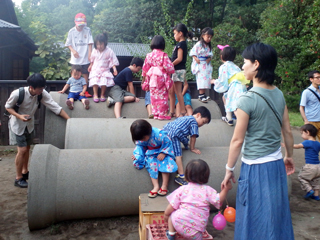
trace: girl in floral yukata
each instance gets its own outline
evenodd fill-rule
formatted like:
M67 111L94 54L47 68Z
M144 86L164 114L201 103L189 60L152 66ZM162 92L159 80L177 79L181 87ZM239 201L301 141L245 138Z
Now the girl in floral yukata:
M211 88L211 84L210 81L212 77L212 72L211 59L213 55L211 45L211 40L214 34L212 28L206 27L201 31L200 41L196 43L190 51L189 55L193 57L193 61L191 66L191 70L194 75L196 75L197 87L199 93L198 100L206 103L211 98L205 95L205 90Z
M177 166L175 160L172 143L166 132L162 130L157 128L153 128L150 123L142 119L140 119L133 122L130 128L132 139L136 146L133 152L132 161L133 159L133 164L137 169L141 169L145 166L149 173L153 185L153 189L149 192L148 197L153 198L159 195L165 196L168 192L169 173L177 171ZM158 176L158 172L161 172L163 181L161 187L159 187Z
M173 82L170 76L172 74L175 72L174 66L166 53L162 52L165 48L165 41L163 37L159 35L157 35L152 38L151 45L152 52L147 54L144 64L142 68L142 74L143 78L142 83L142 89L146 91L150 90L151 108L154 119L165 120L169 120L172 118L167 115L168 111L168 93L173 84Z
M94 42L94 49L92 52L90 59L90 64L87 70L90 72L89 79L90 79L89 83L89 87L93 87L93 94L94 92L93 101L97 104L99 101L104 102L106 101L105 94L106 88L114 86L113 76L109 69L113 68L113 73L116 77L117 73L118 75L116 67L120 64L115 54L107 45L108 41L108 37L106 32L103 33L96 36ZM101 87L101 91L100 100L98 97L98 88Z
M170 240L174 240L176 232L183 236L184 239L192 239L203 240L202 235L205 231L210 213L210 203L214 205L218 210L224 201L228 192L233 187L230 181L224 189L219 193L208 185L205 185L208 181L210 174L210 169L208 165L204 160L196 159L197 160L192 160L187 164L185 172L185 178L189 183L180 187L167 197L169 204L164 213L164 219L168 224L169 229L166 233L167 238Z

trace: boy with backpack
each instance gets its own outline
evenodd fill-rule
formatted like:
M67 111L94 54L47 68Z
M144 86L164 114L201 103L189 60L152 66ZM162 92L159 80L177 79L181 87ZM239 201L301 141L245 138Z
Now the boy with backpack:
M46 84L45 78L40 73L35 73L27 78L28 87L24 87L23 91L19 89L13 91L10 96L5 105L6 110L11 115L8 123L10 132L12 132L17 144L17 154L15 159L16 171L16 176L14 184L16 187L27 188L28 186L27 180L29 175L28 166L30 146L33 142L34 119L34 115L40 103L44 105L57 115L59 115L65 119L69 119L69 117L65 111L55 102L53 100L50 94L45 90ZM18 101L22 103L17 106Z

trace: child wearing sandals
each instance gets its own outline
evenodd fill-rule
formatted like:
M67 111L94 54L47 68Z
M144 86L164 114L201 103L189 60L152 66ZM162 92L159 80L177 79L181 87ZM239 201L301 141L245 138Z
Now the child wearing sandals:
M231 183L229 180L227 187L223 189L220 193L206 184L208 181L210 174L210 169L207 163L201 159L196 159L189 162L186 167L186 178L189 183L188 185L180 187L168 196L167 197L169 204L164 213L164 219L168 224L169 229L166 233L167 239L174 240L177 231L184 239L202 239L202 235L205 231L210 213L210 204L214 205L219 210L226 198L228 191L233 188Z
M206 104L209 99L210 101L210 97L205 95L206 89L210 89L211 85L210 81L212 77L212 72L211 59L213 55L211 45L211 40L214 33L212 29L206 26L201 32L200 41L196 43L190 51L189 55L193 57L193 61L191 66L191 70L194 75L196 75L197 86L199 93L198 100Z
M136 146L133 152L132 161L133 159L133 165L138 169L142 169L144 166L148 171L153 185L153 189L149 192L148 197L153 198L159 195L165 196L168 191L169 174L177 170L177 166L175 162L175 158L173 150L172 142L165 131L157 128L153 128L150 123L142 119L140 119L133 122L130 128L132 139ZM159 172L161 172L163 181L161 187L159 187L158 176Z
M120 64L115 54L107 45L108 41L108 37L106 32L103 33L96 36L94 42L94 49L92 52L90 60L90 65L88 69L90 73L89 78L89 87L93 87L93 101L96 103L100 102L105 102L106 100L105 96L106 88L114 86L115 84L113 80L114 77L110 71L111 68L113 68L113 73L116 77L117 73L118 75L116 67ZM100 99L98 97L98 90L99 86L101 88L101 92Z
M236 52L234 48L233 48L228 45L223 46L221 45L216 46L221 50L220 57L223 63L219 68L219 75L218 79L212 79L210 83L214 84L214 89L216 92L223 93L223 100L225 107L226 116L221 119L229 125L229 126L233 126L232 112L237 109L237 102L240 95L247 91L246 85L250 82L245 79L244 75L240 68L233 62L236 56Z
M186 77L186 64L188 52L186 38L191 35L188 31L186 26L182 23L178 23L173 29L175 41L179 42L175 47L173 51L172 57L171 59L175 69L175 73L171 76L174 83L174 87L170 89L170 117L174 117L175 113L174 112L174 102L175 97L174 95L175 93L179 103L178 107L179 109L179 115L175 115L178 117L184 116L187 114L186 111L183 97L182 92L182 85L184 81L185 83Z
M66 100L66 104L70 110L73 110L74 106L74 101L78 100L82 102L85 109L88 110L89 108L89 101L85 96L85 92L87 91L87 87L85 79L81 76L82 66L80 65L72 65L71 72L71 76L64 87L59 93L65 93L65 92L70 86L70 90L68 95L68 99Z
M181 141L186 149L188 149L189 135L190 137L190 150L197 154L201 154L200 150L195 148L196 139L199 135L198 128L206 124L210 123L211 119L211 113L206 107L202 106L195 109L192 116L187 116L178 118L174 121L166 124L163 129L167 132L172 141L173 146L174 154L176 158L176 162L178 167L178 173L175 178L175 182L180 185L186 185L189 183L185 180L182 160L182 154Z
M191 116L193 113L192 105L191 100L191 96L188 83L186 79L184 82L182 93L183 98L185 107L186 116ZM180 105L178 101L177 96L175 96L175 103L176 107L175 116L180 116L181 110Z
M305 124L300 128L301 136L304 140L301 144L294 144L294 149L298 149L303 148L305 149L305 158L306 164L301 170L298 176L302 190L306 191L305 199L311 198L315 200L320 201L319 195L320 183L320 164L319 159L320 143L316 139L317 133L318 131L316 127L311 124Z
M157 35L152 38L150 49L151 47L152 52L147 54L142 69L143 83L141 88L145 91L149 91L150 89L151 108L154 119L165 120L170 120L171 116L167 116L168 110L168 93L173 84L170 75L174 73L174 67L168 56L164 51L165 47L165 40L161 35Z

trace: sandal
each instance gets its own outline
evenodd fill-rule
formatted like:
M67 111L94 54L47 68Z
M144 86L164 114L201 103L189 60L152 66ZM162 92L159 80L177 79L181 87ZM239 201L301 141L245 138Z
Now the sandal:
M90 103L88 99L85 99L84 103L84 107L87 111L89 109L89 105Z
M100 102L105 102L106 100L106 98L102 97L100 98Z
M178 117L178 118L186 116L187 112L183 112L185 113L180 113Z
M170 112L170 115L168 115L172 118L176 117L176 116L174 112Z
M159 194L157 195L163 196L168 195L166 194L170 191L168 190L163 190L161 187L160 189L157 193Z
M157 197L158 193L159 192L155 192L149 191L148 197L150 198L154 198Z
M152 115L151 113L148 117L149 119L153 119L154 117L153 113Z
M100 99L99 101L99 98L93 98L93 100L95 103L99 103Z

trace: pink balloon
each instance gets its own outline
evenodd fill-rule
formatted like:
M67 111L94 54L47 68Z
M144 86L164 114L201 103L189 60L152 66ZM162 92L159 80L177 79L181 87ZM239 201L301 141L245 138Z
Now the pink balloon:
M223 230L225 228L226 224L226 220L224 216L219 212L213 219L212 223L214 228L216 228L218 230Z

